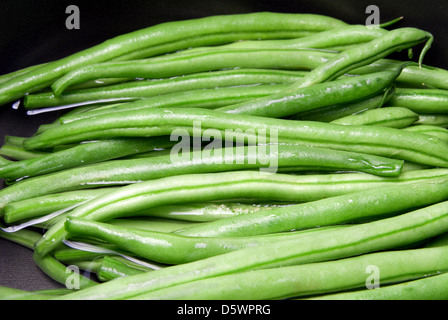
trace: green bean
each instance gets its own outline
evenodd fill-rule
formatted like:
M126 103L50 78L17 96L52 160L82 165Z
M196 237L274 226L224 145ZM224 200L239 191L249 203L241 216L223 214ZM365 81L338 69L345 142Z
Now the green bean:
M299 70L307 67L309 56L309 50L305 49L250 49L230 48L228 49L215 49L204 51L193 52L188 54L177 54L147 59L128 61L111 61L98 64L89 65L82 68L76 69L57 79L51 86L55 96L59 97L68 87L98 78L117 77L142 78L151 79L168 78L206 72L217 71L224 69L240 68L257 69L270 69Z
M278 92L286 87L286 84L243 86L233 87L227 87L211 89L201 89L178 92L147 98L142 101L138 101L131 103L125 103L109 107L99 108L79 114L63 115L58 120L63 124L82 119L104 114L129 110L134 110L148 108L175 107L189 107L194 106L198 108L217 108L268 95Z
M446 255L448 247L434 249L418 249L389 251L369 254L332 261L319 262L300 265L242 272L215 277L191 282L158 290L134 298L136 299L155 300L177 300L181 299L194 300L255 300L278 299L304 297L316 294L326 294L351 289L361 289L366 286L370 269L380 270L379 281L381 286L423 278L448 270L448 265Z
M20 181L0 191L0 209L4 208L8 203L48 194L80 189L129 184L162 177L191 173L215 172L258 169L265 172L280 170L302 171L311 169L329 171L347 170L370 173L381 176L395 176L399 175L403 161L399 160L352 152L287 144L280 145L248 146L243 146L228 148L207 149L189 152L177 152L164 156L137 159L113 160L98 163L83 167L69 169Z
M137 274L144 272L144 270L137 268L132 267L122 261L115 258L115 257L106 256L102 259L102 263L98 271L97 275L100 281L109 281L121 277ZM150 271L152 269L147 269L146 271Z
M294 238L298 241L303 237L303 233L290 232L257 236L239 237L227 237L223 238L215 237L191 237L168 233L144 230L119 226L83 219L68 216L65 222L65 229L68 233L70 237L91 237L105 241L116 246L122 250L129 252L144 259L164 264L181 264L199 260L237 250L249 247L259 246L279 239ZM310 233L305 233L306 237Z
M192 38L206 36L209 44L219 44L244 39L241 37L248 37L253 39L262 38L278 37L278 33L286 32L291 38L305 32L318 32L347 24L339 20L324 16L304 14L287 14L266 12L256 13L214 16L197 19L170 22L164 23L139 30L110 39L102 43L50 63L3 83L0 89L0 105L17 99L28 93L44 88L69 71L81 66L109 60L146 48L159 45L167 45L172 52L185 48L189 48L196 41L187 41ZM178 29L182 28L181 34Z
M87 273L92 273L96 274L98 273L101 266L101 262L102 258L101 259L87 260L83 260L77 261L70 266L74 266L79 267L77 268L84 271Z
M418 124L420 125L415 125L405 128L403 128L403 130L410 131L419 132L433 136L434 136L441 140L448 142L448 129L446 128L434 125L430 125Z
M39 240L42 235L42 234L32 230L25 229L19 230L15 232L7 232L3 230L0 229L0 237L21 245L29 249L33 249L34 247L35 242Z
M426 88L448 89L448 70L426 65L418 66L408 65L410 66L405 67L396 81L397 85L402 86L406 86ZM397 63L403 63L398 60L388 59L381 59L370 64L351 71L351 73L359 75L364 74L381 71L397 65Z
M173 219L181 221L200 222L208 222L239 215L245 215L260 211L268 210L279 207L285 206L291 204L278 203L274 203L271 201L268 203L261 203L253 204L230 202L215 203L211 202L191 203L161 206L154 208L149 208L139 212L139 216L159 217L164 218Z
M171 232L187 227L198 224L198 222L187 221L179 220L164 218L152 217L136 217L121 219L113 219L107 222L109 225L136 229L148 231L162 232L166 233Z
M234 114L240 114L276 118L280 118L290 116L298 113L316 109L337 104L352 102L368 98L381 92L390 87L403 69L400 67L392 70L354 77L349 77L332 81L321 83L306 87L295 88L296 84L289 85L286 89L268 96L259 98L255 100L246 101L233 105L216 109L217 111Z
M73 147L38 157L30 159L14 162L6 166L0 167L0 177L9 180L18 180L64 170L71 168L83 166L108 160L115 159L138 153L146 152L158 148L173 145L168 139L155 139L141 138L139 139L109 139L82 143Z
M22 160L31 159L42 156L48 154L48 153L44 151L30 150L25 150L22 145L25 138L23 137L14 136L6 135L4 139L4 144L0 148L0 155L7 157L14 160Z
M33 70L43 66L45 64L38 64L14 71L7 74L0 75L0 84L4 83L18 76L23 75Z
M119 254L124 254L129 255L129 253L121 251L115 246L109 244L101 243L100 250L93 250L89 251L85 250L81 250L78 247L74 248L68 246L64 244L60 246L53 251L52 255L56 260L68 265L77 263L79 261L85 261L87 260L94 261L103 259L106 256L111 255L115 256Z
M351 25L340 27L295 39L269 40L252 40L240 41L221 46L221 47L234 48L275 48L294 49L305 48L324 49L362 43L370 41L386 34L388 31L382 28L370 28L363 25ZM199 48L192 50L201 50Z
M11 163L11 160L9 160L0 156L0 166L2 166L7 165Z
M423 114L427 114L448 113L448 93L446 90L436 89L431 89L397 88L393 97L390 99L389 104L395 106L399 106L407 108L417 113Z
M44 156L48 154L48 153L44 151L32 150L27 150L22 147L20 147L9 145L4 145L0 147L0 155L15 160L25 160L32 159Z
M391 87L385 91L371 97L357 101L347 103L343 103L315 109L304 112L298 113L291 117L292 119L303 120L326 122L330 122L337 119L348 116L360 113L361 112L378 108L382 107L393 95L396 88Z
M118 279L76 292L65 295L61 298L68 300L79 299L122 299L140 297L152 291L197 280L209 278L227 274L254 270L347 258L363 254L392 249L436 236L448 230L447 211L448 202L442 202L437 204L389 218L339 229L322 231L302 240L299 245L293 240L275 241L265 245L252 248L246 248L221 255L185 264L177 265L146 273Z
M71 280L73 280L73 275L71 272L67 272L67 266L66 266L57 260L51 255L40 256L34 253L33 258L37 266L46 274L51 278L56 281L64 285L68 285ZM98 283L91 279L80 274L76 274L76 279L73 284L73 289L78 289L76 290L87 288L92 286L96 286Z
M442 234L437 236L432 239L426 243L424 247L429 248L435 247L446 246L448 245L448 233L444 233Z
M121 112L73 122L50 129L34 137L27 138L24 142L24 146L29 149L40 148L79 141L117 136L159 136L182 131L184 135L197 136L203 132L205 136L212 135L216 138L217 134L226 141L244 138L266 138L267 142L271 142L270 134L275 134L275 142L285 142L371 154L411 161L423 164L439 166L447 166L448 145L444 142L420 133L405 131L400 129L371 126L348 126L316 122L266 118L240 114L237 118L231 114L219 112L212 110L189 108L159 108L152 110L134 110L130 112Z
M448 115L444 114L419 114L419 119L413 124L418 125L424 125L439 126L444 128L448 128Z
M444 272L444 273L421 278L414 280L382 287L372 290L364 290L342 293L337 293L331 294L308 298L307 300L403 300L444 300L448 299L448 293L447 289L448 281L448 273Z
M52 194L47 194L37 197L30 198L25 200L12 202L5 206L3 218L6 223L13 223L19 221L27 221L27 220L47 215L57 211L65 209L92 199L113 190L113 186L106 188L98 188L86 190L77 190L68 192L64 192Z
M405 161L402 168L402 172L417 170L419 170L430 169L434 167L418 164L413 162L407 161Z
M419 115L416 113L406 108L402 107L391 107L387 107L370 110L365 111L357 114L344 117L331 121L331 123L346 125L374 125L390 127L395 128L403 128L407 127L411 125L419 119Z
M45 294L40 294L35 292L12 288L4 286L0 286L0 300L9 300L7 301L16 300L48 300L55 297L53 296L55 295Z
M266 56L265 49L258 49L254 51L245 48L246 52L238 52L235 58L233 53L222 55L225 51L219 51L218 58L211 60L201 57L199 51L199 58L193 54L187 55L188 65L184 63L185 54L180 55L180 63L167 66L163 65L163 60L157 59L151 62L159 62L156 66L148 60L127 61L123 63L109 62L77 69L67 74L54 82L51 87L56 96L60 95L67 87L93 79L112 77L141 77L145 78L166 77L190 73L236 67L250 67L257 68L264 67L259 65L265 58L270 62L275 60L270 53ZM345 50L313 70L291 87L293 92L299 87L304 87L334 79L355 68L368 64L384 57L393 52L414 46L422 42L427 41L420 58L420 65L424 55L431 45L433 38L428 32L413 28L400 28L386 33L382 36L364 44L360 44L354 48ZM205 52L206 56L213 57L214 52ZM282 68L286 67L281 64L272 67ZM278 60L279 50L275 56ZM158 67L160 71L154 70ZM174 59L168 62L175 62Z
M374 181L368 179L365 175L359 176L327 176L317 175L317 177L308 176L303 177L280 174L270 174L254 171L247 171L241 172L237 175L233 172L218 173L212 174L188 175L168 177L123 187L118 191L96 198L73 210L69 216L82 218L87 216L93 220L102 221L119 217L138 215L138 211L149 208L168 204L200 201L227 200L246 198L268 201L270 200L283 201L309 201L313 198L320 199L337 195L349 194L355 190L366 190L373 187L373 185L385 186L391 183L406 184L412 182L425 181L434 173L438 177L445 171L433 170L423 170L423 172L415 171L407 172L397 179ZM48 229L43 238L36 244L35 249L41 255L48 253L56 247L67 234L64 229L63 221L59 221ZM356 179L346 184L341 181L347 179ZM316 178L319 179L319 183L312 185ZM342 183L335 183L339 178Z
M44 107L49 107L72 104L80 104L86 101L90 103L94 101L110 100L123 101L136 100L169 93L200 89L208 89L219 87L250 85L290 83L297 80L303 76L304 72L284 70L240 69L233 70L224 70L178 76L173 78L133 81L97 88L92 88L76 90L71 90L57 97L52 93L44 93L28 95L24 97L24 105L26 109L32 109Z
M305 229L314 227L356 222L382 218L439 202L448 200L448 193L444 190L448 183L446 179L435 180L422 183L378 188L352 193L270 210L251 213L250 215L237 216L197 225L178 230L174 234L197 237L235 237ZM436 197L431 199L430 194Z
M433 40L433 36L429 32L414 28L400 28L388 32L381 36L370 41L345 50L338 54L333 58L314 69L308 74L297 82L296 86L305 87L332 80L340 76L349 71L376 61L394 52L412 47L426 41L426 42L419 59L419 64L421 67L423 58L426 53L432 44Z

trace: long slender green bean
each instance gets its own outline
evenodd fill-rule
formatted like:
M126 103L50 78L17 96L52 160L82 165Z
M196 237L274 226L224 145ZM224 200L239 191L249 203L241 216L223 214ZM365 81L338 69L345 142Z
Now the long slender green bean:
M4 286L0 286L0 300L9 300L7 301L15 300L48 300L54 298L54 295L48 294L40 294L32 291L28 291Z
M67 266L66 266L57 260L51 255L40 256L34 253L33 258L37 266L46 274L51 278L56 281L64 285L68 285L72 281L73 289L79 290L82 289L97 285L98 283L91 279L80 274L76 274L74 278L72 272L67 272Z
M239 114L237 118L232 114L203 109L187 108L159 108L152 110L136 110L105 115L77 121L49 129L34 137L27 138L24 142L24 146L31 149L40 148L79 141L117 136L151 136L170 135L174 132L182 131L184 135L189 135L194 137L202 134L216 136L227 141L244 138L265 138L270 142L271 134L275 134L275 142L285 142L373 154L412 161L417 163L440 166L447 166L448 145L442 141L417 132L404 131L400 129L372 126L348 126L310 121L300 121L251 116Z
M337 293L308 298L305 300L402 300L446 300L448 297L447 284L448 286L448 273L444 272L445 273L430 276L410 281L386 286L373 290L364 290L342 293Z
M335 225L345 223L351 223L381 218L435 203L448 199L448 193L444 190L448 183L446 179L436 180L425 182L426 183L386 187L348 194L265 211L256 212L249 215L237 216L197 225L178 230L176 234L188 236L217 237L234 237L305 229L318 226ZM436 197L431 200L430 195Z
M195 41L184 41L193 37L207 36L208 44L219 44L239 40L250 35L249 39L277 37L279 32L289 33L290 38L305 32L318 32L347 24L337 19L323 16L308 14L287 14L266 12L256 13L214 16L189 20L168 22L153 26L116 37L102 43L47 64L3 83L0 89L0 104L4 104L22 97L27 93L41 89L49 85L56 79L69 71L81 66L108 60L122 56L134 51L154 46L171 44L169 48L172 52L185 48L189 48ZM224 41L219 37L227 34ZM172 44L178 42L178 46ZM182 28L181 34L178 29Z
M309 184L301 185L301 179L316 179L309 176L301 177L279 174L270 174L254 171L245 171L237 175L233 172L213 174L187 175L164 178L127 186L122 188L117 192L111 193L88 202L72 211L69 216L82 218L89 215L89 219L101 221L126 216L137 216L140 210L167 204L200 201L227 200L244 198L262 200L293 201L310 200L313 193L319 200L339 194L340 195L349 194L354 191L350 187L368 188L368 178L358 176L362 181L361 185L353 184L335 183L341 176L327 176L327 186L322 182L322 175L318 175L321 182L313 186ZM67 234L64 228L63 221L58 221L48 229L44 236L36 245L35 250L41 255L49 252L55 248ZM417 182L418 176L423 173L425 181L431 173L424 169L423 172L411 171L404 174L405 180L382 180L382 186L395 182L406 184L412 182ZM441 171L433 171L440 176Z
M390 87L401 72L402 68L400 67L392 70L354 77L349 77L332 81L321 83L306 87L302 87L296 88L295 84L289 85L286 89L268 96L259 98L254 100L246 101L233 105L216 109L220 112L277 118L287 117L295 114L328 106L332 106L337 104L353 102L369 98L381 92Z
M378 108L382 107L391 97L394 93L395 88L391 87L391 88L372 97L358 101L347 103L340 104L319 108L299 113L291 117L292 119L313 121L328 122L344 117L360 113L361 112Z
M432 239L427 243L426 243L425 247L432 247L447 246L448 244L448 233L444 233L442 234L437 236Z
M434 249L422 249L398 250L367 254L356 257L352 257L339 260L305 264L303 265L283 267L230 274L191 282L158 290L137 297L134 299L157 300L256 300L279 299L304 297L317 294L325 294L352 289L367 289L369 270L379 270L378 283L374 283L381 287L392 284L423 278L443 272L448 271L447 254L448 247Z
M244 249L190 263L173 266L147 273L122 278L74 293L63 295L62 299L122 299L140 297L149 292L175 285L232 273L283 266L294 265L345 258L382 250L386 250L395 248L433 237L448 230L447 211L448 202L443 202L437 204L390 218L383 219L338 230L327 230L301 240L300 245L294 240L277 241L258 247Z

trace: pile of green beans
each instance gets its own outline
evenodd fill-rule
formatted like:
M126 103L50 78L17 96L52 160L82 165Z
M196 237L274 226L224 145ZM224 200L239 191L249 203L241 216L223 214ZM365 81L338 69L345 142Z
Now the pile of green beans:
M0 237L29 249L38 269L61 285L61 289L30 291L0 286L0 300L118 300L289 299L294 300L401 299L447 299L448 171L448 71L426 63L425 56L435 39L430 32L416 28L391 28L398 20L375 27L349 24L329 16L264 12L216 16L164 23L120 36L61 59L0 75L0 103L17 105L29 114L57 111L61 113L52 123L43 123L29 136L7 135L0 149L0 178L5 182L0 192ZM393 52L415 50L421 48L417 58L390 59ZM379 290L368 285L368 270L378 271ZM73 278L72 268L79 269L77 286L68 285Z

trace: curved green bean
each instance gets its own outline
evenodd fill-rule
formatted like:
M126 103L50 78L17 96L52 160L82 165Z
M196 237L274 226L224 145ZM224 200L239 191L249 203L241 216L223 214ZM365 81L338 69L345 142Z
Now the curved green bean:
M88 277L86 277L81 274L76 274L76 280L73 279L73 272L67 272L67 266L66 266L57 260L51 255L40 256L34 253L33 258L37 266L46 274L51 278L56 281L66 286L70 281L74 281L72 290L79 290L87 288L92 286L96 286L98 283Z
M381 92L390 87L401 72L402 68L400 67L393 70L352 77L316 84L306 87L299 87L295 84L289 85L286 89L268 96L259 98L255 100L245 101L237 104L216 109L218 111L233 114L240 114L276 118L280 118L290 116L298 113L338 104L347 103L369 98Z
M74 70L59 78L51 85L54 95L58 98L68 87L96 79L112 77L157 79L162 78L167 78L198 73L217 71L224 69L240 68L259 69L275 69L298 70L304 69L310 64L309 59L313 59L308 49L252 49L232 48L226 49L214 49L183 54L170 55L148 59L128 61L112 61L90 65Z
M448 114L419 114L419 119L413 124L418 125L424 125L439 126L444 128L448 128Z
M274 142L283 142L366 153L412 161L418 163L439 166L447 166L448 145L442 141L417 132L404 131L400 129L372 126L348 126L310 121L301 121L260 117L239 114L237 118L232 114L203 109L187 108L158 108L150 110L136 110L105 115L77 121L49 129L36 136L28 138L24 141L24 147L31 149L40 148L79 141L117 136L152 136L169 135L183 128L184 134L196 137L200 134L209 135L215 135L219 133L219 137L228 141L243 138L266 138L269 143L271 133L275 135Z
M382 287L375 290L364 290L342 293L337 293L308 298L307 300L402 300L444 300L448 299L448 273L444 272L443 273L421 278L414 280Z
M432 170L421 170L425 172L411 171L403 174L404 180L393 178L374 182L362 176L357 177L359 183L335 183L339 177L343 181L354 177L328 176L324 177L320 174L316 177L304 176L304 177L279 174L270 174L254 171L247 171L241 172L237 175L233 172L168 177L123 187L118 191L96 198L73 210L69 216L82 218L87 216L93 220L101 221L126 216L138 216L138 212L147 208L176 203L202 201L239 199L244 198L261 200L292 201L310 201L314 197L320 199L337 195L349 194L355 190L366 190L373 187L377 183L381 186L385 186L391 183L405 184L428 179L432 173L438 177L444 171ZM48 229L45 235L36 245L35 250L41 254L49 253L67 234L64 229L63 221L58 221ZM317 184L304 183L302 179L312 181L316 178L320 180ZM323 183L322 179L326 179L327 186ZM372 186L367 182L373 182Z
M416 113L406 108L402 107L391 107L386 107L369 110L353 115L348 116L344 117L331 121L331 123L346 125L374 125L390 127L395 128L403 128L407 127L411 125L419 119L419 115Z
M367 190L300 204L265 211L255 212L249 215L237 216L197 225L178 230L174 234L197 237L235 237L305 229L314 227L356 222L382 218L439 202L447 200L448 194L445 190L448 183L446 179L435 180L414 184L393 186ZM430 195L436 197L431 199Z
M388 104L395 106L404 107L421 114L427 114L448 113L448 94L447 90L435 89L397 88L393 97L389 100Z
M229 42L243 39L240 34L250 33L256 39L260 37L277 37L279 32L289 32L291 37L306 31L316 32L326 30L347 24L339 20L330 17L308 14L289 14L266 12L255 13L213 16L203 18L180 21L167 22L119 36L84 50L78 52L35 69L2 84L0 88L0 104L4 104L22 97L26 94L46 87L59 77L76 68L85 65L113 59L137 50L165 44L172 44L177 41L179 46L171 46L170 50L174 51L191 47L191 43L185 40L193 37L208 36L209 44L218 44L223 43L219 35L227 35L225 42ZM178 32L181 27L183 32Z
M383 219L346 228L320 232L302 240L299 246L295 240L276 241L259 247L243 249L217 256L189 263L169 267L143 274L122 278L74 293L64 295L62 299L125 299L134 298L158 289L202 279L233 273L284 266L301 264L346 258L377 251L395 248L433 237L448 230L447 202L442 202L437 204L390 218Z
M448 270L447 252L448 247L434 249L419 249L388 251L368 254L332 261L312 263L301 265L249 271L231 274L194 281L154 291L136 297L133 299L158 300L258 300L295 298L361 288L365 289L370 269L379 270L379 283L381 287L392 284L428 277Z

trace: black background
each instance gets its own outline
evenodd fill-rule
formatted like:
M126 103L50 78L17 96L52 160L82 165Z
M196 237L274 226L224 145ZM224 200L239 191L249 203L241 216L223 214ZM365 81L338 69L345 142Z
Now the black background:
M444 0L411 1L317 0L310 1L298 0L285 1L245 0L222 1L198 0L175 1L167 0L160 1L142 0L115 1L47 0L3 0L0 4L0 74L11 72L24 67L57 59L99 43L111 37L167 21L190 19L213 15L267 11L299 13L314 13L332 16L353 24L364 24L368 16L365 11L367 6L372 4L379 6L381 23L403 16L403 20L393 27L409 26L423 29L432 33L436 40L423 61L427 64L448 69L448 29L446 25L448 14L448 1ZM62 287L41 272L32 261L30 250L0 238L0 285L29 290ZM39 124L50 122L61 114L56 113L28 116L21 110L13 110L10 104L0 107L0 142L7 135L28 136L35 132ZM69 30L64 26L67 15L64 10L72 3L80 8L80 30Z

